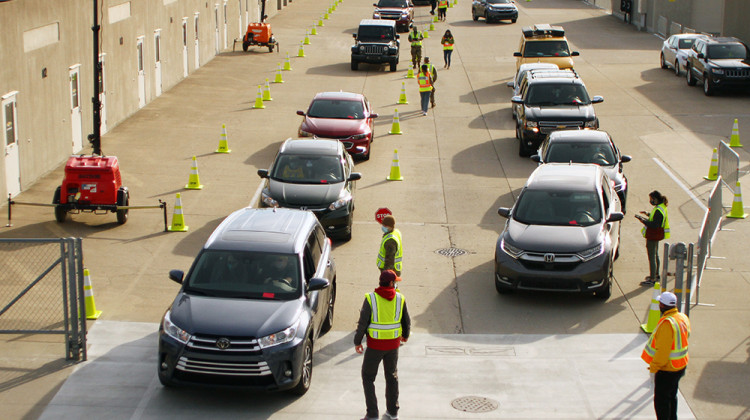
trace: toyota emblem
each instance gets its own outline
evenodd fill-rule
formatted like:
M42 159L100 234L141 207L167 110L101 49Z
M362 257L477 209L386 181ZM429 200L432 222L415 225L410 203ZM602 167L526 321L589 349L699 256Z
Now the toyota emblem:
M555 254L549 253L545 254L544 255L544 261L547 263L553 263L555 259Z
M231 341L227 338L221 338L216 341L216 347L217 347L222 350L225 350L230 347Z

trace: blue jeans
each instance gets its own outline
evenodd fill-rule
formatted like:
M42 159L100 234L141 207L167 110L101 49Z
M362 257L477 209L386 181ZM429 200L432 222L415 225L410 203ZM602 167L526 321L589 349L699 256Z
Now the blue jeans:
M443 50L444 56L444 62L446 66L450 66L451 62L451 55L453 51L454 50Z
M421 106L421 108L423 112L427 112L430 102L431 91L428 91L424 92L420 92Z

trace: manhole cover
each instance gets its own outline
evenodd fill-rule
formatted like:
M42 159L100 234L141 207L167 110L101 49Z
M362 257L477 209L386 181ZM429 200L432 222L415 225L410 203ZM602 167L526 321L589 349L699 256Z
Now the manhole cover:
M460 411L476 413L489 412L497 409L499 405L496 401L488 398L475 396L467 396L454 399L451 403L452 407Z
M451 247L451 248L438 249L436 252L437 253L444 256L449 257L454 257L463 255L467 254L467 251L465 250Z

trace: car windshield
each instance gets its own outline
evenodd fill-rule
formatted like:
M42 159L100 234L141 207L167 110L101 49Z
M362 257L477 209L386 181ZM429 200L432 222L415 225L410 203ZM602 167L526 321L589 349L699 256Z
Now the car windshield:
M387 26L373 25L375 26L361 26L359 27L357 39L363 42L374 42L389 41L394 39L393 27Z
M568 105L589 105L591 102L587 92L583 85L570 83L560 84L543 83L530 86L527 95L526 104L530 106L545 106Z
M312 118L325 118L348 119L364 119L364 108L361 101L338 100L332 99L317 99L312 102L307 115Z
M719 45L710 45L708 48L708 58L713 59L740 59L744 60L747 56L747 51L745 47L741 44L721 44Z
M616 163L614 152L609 144L597 143L593 143L551 142L547 150L547 154L544 160L547 163L591 163L603 166L611 166Z
M377 7L382 8L407 8L408 4L406 0L381 0L377 3Z
M679 39L678 46L679 49L690 49L694 43L695 39L687 38L681 38L683 39Z
M564 191L530 190L526 189L520 196L513 212L513 218L520 223L531 225L580 226L589 226L601 221L601 209L598 195L593 192L577 191Z
M523 57L566 57L570 56L567 42L563 40L549 40L547 41L526 41Z
M298 297L301 283L300 266L297 255L276 254L240 251L216 250L204 250L198 257L186 279L183 284L185 293L211 296L256 299L267 299L290 300Z
M321 156L280 154L274 164L269 178L282 182L302 184L329 184L344 182L342 162L337 156Z

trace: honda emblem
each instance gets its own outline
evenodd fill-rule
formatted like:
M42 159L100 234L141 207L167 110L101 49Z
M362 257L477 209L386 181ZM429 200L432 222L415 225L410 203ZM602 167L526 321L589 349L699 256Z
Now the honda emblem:
M544 255L544 261L547 263L553 263L555 259L555 254L549 253L545 254Z

